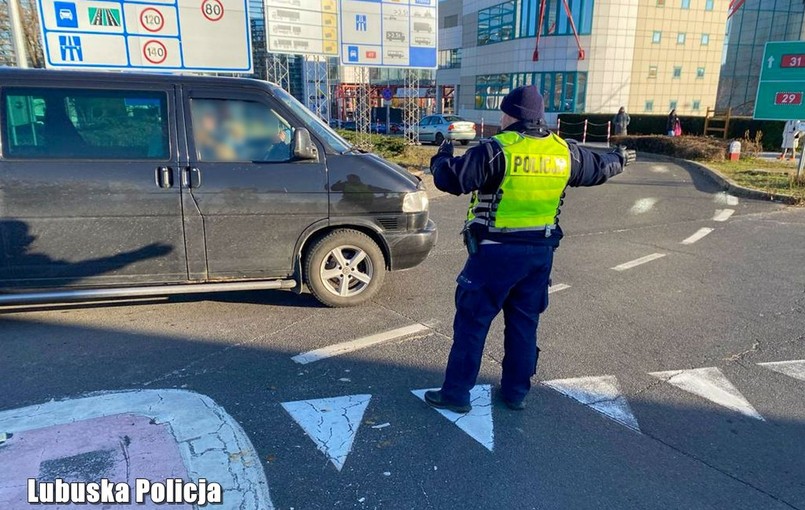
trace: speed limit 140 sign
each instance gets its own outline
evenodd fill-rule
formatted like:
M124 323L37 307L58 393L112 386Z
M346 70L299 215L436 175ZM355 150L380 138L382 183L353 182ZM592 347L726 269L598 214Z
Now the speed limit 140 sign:
M805 92L805 42L784 41L786 42L770 42L766 44L755 105L754 118L766 120L798 120L805 119L805 104L802 99Z

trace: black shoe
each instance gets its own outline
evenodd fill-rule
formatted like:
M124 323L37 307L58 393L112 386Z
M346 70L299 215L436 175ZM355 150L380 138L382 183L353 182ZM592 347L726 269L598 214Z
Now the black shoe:
M497 395L498 398L508 409L516 411L521 411L525 410L526 406L524 399L518 400L510 400L504 397L498 388Z
M472 408L470 404L464 405L459 405L448 402L445 400L440 390L428 390L424 395L426 403L435 408L449 410L456 413L463 414L470 412Z

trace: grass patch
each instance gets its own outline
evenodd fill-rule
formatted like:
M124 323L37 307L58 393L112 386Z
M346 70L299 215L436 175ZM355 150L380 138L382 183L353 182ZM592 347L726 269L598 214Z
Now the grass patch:
M746 187L760 190L775 194L783 194L795 196L800 204L805 204L805 178L796 183L796 165L789 163L748 158L744 158L738 161L710 161L705 164L717 170L738 184Z

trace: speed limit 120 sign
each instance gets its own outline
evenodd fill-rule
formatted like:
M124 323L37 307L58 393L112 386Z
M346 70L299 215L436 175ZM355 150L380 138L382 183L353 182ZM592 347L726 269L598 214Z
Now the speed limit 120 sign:
M201 5L201 9L204 16L207 20L214 22L218 21L222 19L224 15L224 8L222 3L218 0L204 0Z

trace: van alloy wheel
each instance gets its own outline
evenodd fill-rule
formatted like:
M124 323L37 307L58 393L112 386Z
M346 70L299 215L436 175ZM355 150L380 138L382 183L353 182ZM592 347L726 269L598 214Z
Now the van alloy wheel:
M354 246L340 246L330 251L322 262L319 271L321 279L325 284L325 288L335 295L342 297L349 297L357 295L364 291L371 283L374 272L374 268L371 260L363 250Z

